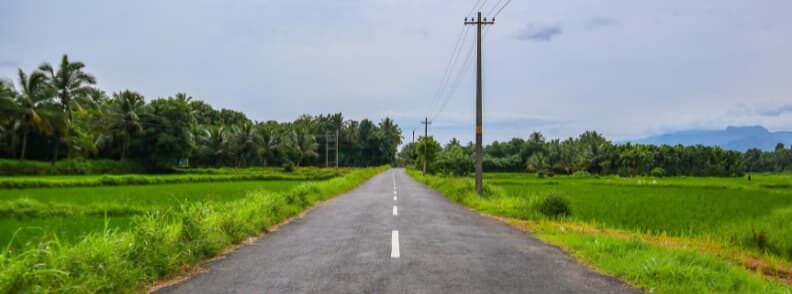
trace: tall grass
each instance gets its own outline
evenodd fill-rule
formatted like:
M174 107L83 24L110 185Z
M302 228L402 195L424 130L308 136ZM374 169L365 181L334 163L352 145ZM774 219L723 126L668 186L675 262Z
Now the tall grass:
M90 235L74 244L66 244L55 241L40 244L35 248L21 252L3 251L0 255L0 292L7 293L30 292L124 292L134 290L188 267L205 258L216 255L229 246L257 234L316 203L353 188L387 168L382 167L357 170L325 182L303 184L289 191L280 193L263 191L255 192L237 201L222 203L193 202L167 209L155 210L134 218L131 229L127 231L108 230Z

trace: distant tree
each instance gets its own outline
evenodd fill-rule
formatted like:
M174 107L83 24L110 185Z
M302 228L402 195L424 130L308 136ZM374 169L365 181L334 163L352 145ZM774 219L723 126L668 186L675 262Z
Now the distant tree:
M428 173L429 172L436 168L433 164L437 158L441 148L440 144L431 136L426 137L422 137L416 144L416 162L419 167L425 166L423 165L426 164Z
M72 112L73 108L82 109L82 103L90 103L89 96L93 88L88 85L96 84L96 79L91 75L84 72L83 70L85 66L82 62L70 62L67 55L64 53L57 71L48 63L42 63L38 69L48 74L48 81L52 88L56 90L56 95L60 102L61 107L66 114L66 118L65 123L62 128L57 127L53 129L55 134L53 146L54 150L52 161L54 163L58 158L59 145L61 141L62 137L68 137L68 133L72 120Z
M600 134L595 131L586 131L578 137L577 144L579 148L578 151L578 158L579 162L577 165L581 169L593 173L598 173L607 167L609 151L611 147L611 143Z
M474 168L472 157L467 153L464 150L459 144L453 144L441 152L438 157L436 163L436 169L453 176L464 176L470 174Z
M124 160L127 154L132 137L139 135L143 132L143 127L141 119L145 104L144 98L141 94L127 90L114 94L112 99L109 104L110 114L110 129L119 134L123 140L121 151L120 160Z
M237 160L237 166L247 166L252 162L259 160L260 150L259 152L260 144L259 136L252 123L246 122L232 127L232 141L233 153Z
M537 152L532 154L530 158L528 159L527 164L527 170L530 172L545 172L548 167L548 163L546 158L543 152Z
M224 108L219 112L220 119L222 124L229 126L240 125L244 123L250 123L251 121L247 118L245 114L241 112Z
M306 127L304 126L292 124L286 132L283 144L287 150L295 156L294 159L295 164L299 167L304 160L318 156L317 149L319 148L314 135L310 133Z
M143 123L146 127L141 137L136 140L136 148L149 167L158 169L172 167L178 160L189 158L195 144L191 130L194 120L188 104L177 99L170 98L166 99L160 98L152 101L148 104L142 118Z
M47 135L51 135L57 124L62 124L64 122L53 100L54 90L47 82L46 76L42 72L34 71L29 77L20 69L18 71L20 88L20 92L16 99L16 107L19 113L18 115L20 128L22 136L22 143L20 157L21 161L25 159L29 133L32 131Z
M228 132L224 126L210 126L212 125L203 127L201 134L198 138L198 156L205 162L207 162L217 167L222 165L229 152L229 145Z

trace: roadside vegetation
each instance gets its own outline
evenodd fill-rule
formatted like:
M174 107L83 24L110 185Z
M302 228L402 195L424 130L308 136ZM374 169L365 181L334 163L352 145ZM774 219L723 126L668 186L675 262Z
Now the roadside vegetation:
M11 250L12 240L0 255L0 292L7 293L30 292L122 292L138 290L157 280L165 278L185 270L204 259L217 255L230 246L258 234L315 204L351 189L388 167L349 170L342 176L318 182L304 182L292 187L281 187L280 191L267 190L267 181L260 184L265 188L247 192L236 200L214 201L205 198L192 201L176 201L151 207L141 214L130 217L124 230L104 222L102 229L87 234L75 241L68 242L55 237L18 250Z
M700 178L682 177L660 178L639 177L635 178L583 176L542 177L531 174L499 173L485 174L485 196L475 195L472 180L468 178L426 175L411 169L410 175L436 189L452 200L486 214L499 217L530 232L535 236L565 249L584 262L599 270L616 276L644 290L665 293L716 292L747 293L791 293L792 279L792 188L779 186L792 180L789 175L755 175L751 182L743 178Z

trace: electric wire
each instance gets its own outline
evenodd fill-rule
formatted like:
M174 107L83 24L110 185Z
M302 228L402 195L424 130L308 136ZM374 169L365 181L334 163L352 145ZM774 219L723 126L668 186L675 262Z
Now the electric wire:
M492 16L494 20L495 16L496 17L510 4L511 0L506 0L505 4Z

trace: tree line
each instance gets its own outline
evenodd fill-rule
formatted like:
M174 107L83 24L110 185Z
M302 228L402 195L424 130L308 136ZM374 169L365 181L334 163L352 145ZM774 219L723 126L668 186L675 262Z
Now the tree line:
M141 93L127 90L109 94L96 87L96 77L86 72L84 63L72 61L64 54L58 67L44 63L28 74L19 68L16 85L11 79L0 82L0 158L47 160L54 162L63 158L108 159L138 162L153 169L169 168L187 159L192 166L262 166L305 165L320 166L325 164L325 150L328 140L335 142L338 134L338 163L343 166L371 166L393 163L402 138L399 126L388 117L376 123L368 119L346 121L341 113L313 116L305 114L290 122L254 121L241 112L228 109L216 109L207 103L183 93L147 101Z
M527 139L515 138L505 142L496 141L483 147L483 167L486 172L519 172L526 171L544 174L615 174L623 176L740 176L747 172L777 172L792 171L792 149L786 148L780 143L774 151L764 151L753 149L743 152L728 150L715 146L696 145L692 146L673 145L614 144L596 131L587 131L577 137L547 140L540 132L533 132ZM416 144L408 143L399 154L400 161L406 164L415 164L419 168L427 161L431 172L455 175L466 175L472 173L474 148L472 142L464 145L454 138L443 147L431 136L420 139Z

